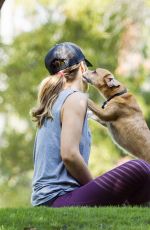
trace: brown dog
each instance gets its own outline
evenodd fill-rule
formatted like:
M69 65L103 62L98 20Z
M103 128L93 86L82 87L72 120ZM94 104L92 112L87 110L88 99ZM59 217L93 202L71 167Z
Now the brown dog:
M127 92L126 88L121 83L117 81L114 77L109 71L104 69L99 68L94 71L87 71L83 76L86 80L99 90L99 92L108 100L103 104L102 108L89 99L88 104L89 109L99 118L103 125L107 126L114 140L123 148L137 157L145 160L150 162L150 131L145 121L141 110L135 98L131 93Z

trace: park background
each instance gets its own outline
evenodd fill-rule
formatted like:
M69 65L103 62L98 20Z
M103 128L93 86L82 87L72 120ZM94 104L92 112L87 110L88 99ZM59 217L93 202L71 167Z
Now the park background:
M98 67L106 68L113 72L117 78L125 84L130 91L134 93L143 111L147 123L150 127L150 44L150 0L86 0L25 0L5 0L0 16L0 207L9 207L30 206L31 187L33 171L33 159L32 155L34 138L36 131L35 125L31 120L29 113L30 109L36 104L37 92L38 85L42 79L48 75L43 62L45 55L50 48L57 43L65 41L71 41L81 46L86 56L93 64L93 68ZM97 124L93 121L89 121L92 134L92 146L89 167L94 177L99 175L119 164L127 160L132 158L114 145L106 129ZM99 95L96 90L90 87L89 94L96 102L101 104L104 100Z

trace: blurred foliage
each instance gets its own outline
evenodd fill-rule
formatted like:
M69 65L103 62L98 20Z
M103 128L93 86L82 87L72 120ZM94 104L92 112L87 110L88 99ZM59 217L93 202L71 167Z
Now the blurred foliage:
M23 33L16 37L10 46L1 46L2 60L0 79L4 86L0 93L0 112L6 115L6 126L3 133L1 150L0 155L0 169L1 177L0 182L2 194L0 204L2 206L12 206L29 205L29 195L31 191L31 179L33 171L32 150L36 129L29 115L29 110L35 105L37 96L37 87L42 79L48 74L44 66L44 57L48 50L57 43L65 41L71 41L81 46L86 56L93 64L93 68L98 67L106 68L115 73L127 86L136 96L142 108L148 124L150 125L150 110L149 105L150 90L146 90L144 85L150 84L149 77L149 71L145 70L144 66L141 64L134 73L124 74L118 74L117 69L119 65L120 52L126 48L124 42L124 35L129 31L128 24L138 24L141 35L140 47L135 45L134 50L138 52L144 60L150 58L150 48L147 35L150 35L148 29L145 25L149 11L146 1L139 0L132 2L128 0L117 1L109 0L105 1L99 0L93 0L91 5L91 0L63 1L55 0L51 1L43 0L38 0L38 5L45 13L47 17L46 23L42 24L37 28L27 33ZM92 133L93 139L90 162L90 168L94 176L97 176L113 167L118 163L119 159L125 155L112 141L108 134L106 129L97 124L93 121L89 121ZM95 89L90 86L89 93L90 97L101 104L103 100ZM24 2L27 11L31 18L33 13L36 18L36 11L32 12L33 6L30 7ZM21 126L22 120L27 125L23 131L18 130L18 126ZM13 113L19 120L19 122L10 122Z

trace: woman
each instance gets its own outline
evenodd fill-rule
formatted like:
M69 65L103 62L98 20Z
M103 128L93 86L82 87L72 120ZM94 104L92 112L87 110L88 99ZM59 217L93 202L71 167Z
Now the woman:
M69 42L59 44L52 48L46 56L45 61L46 67L51 75L42 82L39 91L39 104L37 108L32 111L33 117L37 123L39 128L36 136L34 150L34 173L33 180L32 203L33 206L45 205L51 207L78 206L101 206L106 205L141 204L150 200L150 164L142 160L132 160L94 179L93 178L87 166L90 152L90 134L87 121L87 95L84 93L87 88L87 84L83 81L82 74L87 70L87 66L92 65L85 58L80 48L74 44Z

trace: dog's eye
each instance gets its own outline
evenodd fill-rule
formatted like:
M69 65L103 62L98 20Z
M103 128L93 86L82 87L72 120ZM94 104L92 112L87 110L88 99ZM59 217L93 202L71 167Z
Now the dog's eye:
M110 77L112 78L108 78L109 81L111 81L115 78Z

